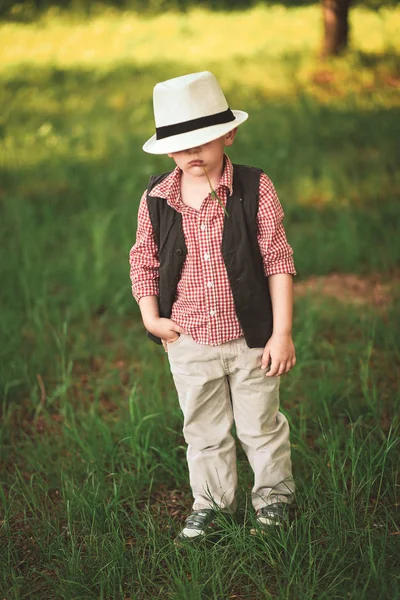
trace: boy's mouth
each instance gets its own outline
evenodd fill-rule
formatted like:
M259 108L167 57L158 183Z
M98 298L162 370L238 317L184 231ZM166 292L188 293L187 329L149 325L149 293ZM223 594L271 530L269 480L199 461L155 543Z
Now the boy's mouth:
M191 161L190 160L189 165L196 166L201 166L203 163L203 161L198 159L196 159Z

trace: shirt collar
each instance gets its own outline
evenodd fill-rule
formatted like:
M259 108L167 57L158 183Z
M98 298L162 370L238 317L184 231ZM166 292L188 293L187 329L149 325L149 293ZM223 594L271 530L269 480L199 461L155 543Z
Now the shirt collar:
M181 203L180 194L180 187L181 169L176 167L162 182L155 186L151 192L151 196L165 198L171 206L175 207ZM228 156L224 152L224 169L216 191L221 190L221 187L226 187L232 196L233 190L233 166Z

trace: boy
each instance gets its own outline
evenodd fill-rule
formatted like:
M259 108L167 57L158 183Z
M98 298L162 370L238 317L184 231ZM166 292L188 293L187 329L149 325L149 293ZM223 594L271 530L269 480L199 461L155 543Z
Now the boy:
M296 364L295 351L291 335L293 297L292 276L296 274L292 257L293 251L287 241L282 222L284 214L272 183L260 169L232 164L223 148L233 144L237 129L249 116L244 111L231 111L215 77L208 71L175 78L158 84L154 88L154 108L156 132L142 147L147 153L168 154L177 166L171 173L153 177L140 202L136 243L130 252L132 290L150 338L163 345L167 353L183 416L190 482L194 499L193 509L176 541L201 539L214 526L218 510L234 513L237 480L235 442L230 430L235 422L237 435L251 465L255 478L251 502L256 512L256 525L249 533L265 532L268 527L285 524L288 514L288 507L294 500L295 485L292 475L288 420L279 410L279 378Z

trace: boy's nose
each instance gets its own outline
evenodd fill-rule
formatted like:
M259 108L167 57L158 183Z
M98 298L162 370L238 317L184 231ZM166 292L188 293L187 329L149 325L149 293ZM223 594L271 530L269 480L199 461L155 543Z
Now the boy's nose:
M201 146L196 146L198 147L195 147L188 149L188 153L191 154L193 154L199 152L201 148Z

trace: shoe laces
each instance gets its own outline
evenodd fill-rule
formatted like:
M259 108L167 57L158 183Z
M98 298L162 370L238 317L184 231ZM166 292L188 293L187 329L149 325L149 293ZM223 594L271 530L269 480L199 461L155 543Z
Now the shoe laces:
M286 507L284 503L274 503L276 504L267 505L262 507L257 511L257 515L261 517L274 518L283 519L286 515Z
M185 523L186 527L191 528L202 529L212 521L215 515L214 510L210 509L202 509L204 510L195 511L186 519Z

